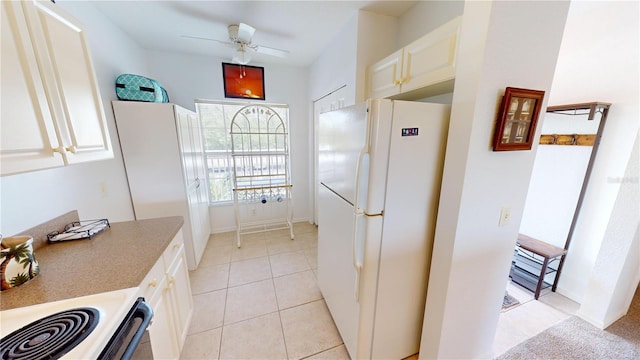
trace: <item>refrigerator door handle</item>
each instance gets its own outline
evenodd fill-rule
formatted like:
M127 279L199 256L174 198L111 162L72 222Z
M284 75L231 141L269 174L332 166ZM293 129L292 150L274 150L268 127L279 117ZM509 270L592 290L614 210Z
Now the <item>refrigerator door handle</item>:
M359 208L359 192L362 162L364 157L368 151L368 137L367 135L366 144L360 151L358 156L356 168L354 206L354 210L353 214L354 218L353 245L353 265L356 271L355 288L355 298L356 302L359 302L360 272L361 274L362 265L358 259L358 218L365 215L364 209Z
M354 221L353 242L353 265L356 271L355 286L355 292L354 294L356 302L359 302L360 272L361 274L362 264L358 260L358 218L364 215L354 212Z
M354 190L355 188L354 201L354 215L358 214L359 215L364 215L364 209L359 208L360 182L362 164L364 157L368 152L368 143L360 150L358 157L356 165L356 170L355 183Z

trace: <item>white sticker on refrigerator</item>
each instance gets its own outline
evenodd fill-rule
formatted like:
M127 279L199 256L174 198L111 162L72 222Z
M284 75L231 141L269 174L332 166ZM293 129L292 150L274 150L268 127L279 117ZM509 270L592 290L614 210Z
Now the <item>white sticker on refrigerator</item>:
M418 134L418 128L402 128L402 136L417 136Z

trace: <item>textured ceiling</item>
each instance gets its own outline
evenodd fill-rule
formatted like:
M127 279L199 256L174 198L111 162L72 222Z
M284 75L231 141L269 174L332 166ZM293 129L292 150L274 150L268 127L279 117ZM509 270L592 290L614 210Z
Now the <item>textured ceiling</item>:
M297 66L306 66L312 63L352 16L360 9L393 16L400 16L414 5L417 1L94 1L95 6L139 44L146 49L203 55L230 59L234 49L218 42L185 38L181 35L228 40L227 25L243 22L257 29L253 37L254 44L286 50L290 52L285 59L259 54L253 54L253 62L286 64Z

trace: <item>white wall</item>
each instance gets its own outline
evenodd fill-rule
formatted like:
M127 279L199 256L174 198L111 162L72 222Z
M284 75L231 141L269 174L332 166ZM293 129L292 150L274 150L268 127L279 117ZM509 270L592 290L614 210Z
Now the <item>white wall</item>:
M604 238L591 273L585 293L584 301L577 314L600 328L607 327L626 313L628 309L640 279L640 244L638 240L640 217L640 191L638 176L640 172L639 148L640 144L640 132L637 132L633 152L626 169Z
M314 157L315 138L313 125L314 121L314 115L313 102L323 97L333 91L344 86L345 100L345 106L353 105L355 101L355 90L356 82L355 75L356 45L357 15L353 15L321 53L308 69L309 75L309 98L308 102L309 106L308 115L309 131L307 135L308 139L308 187L312 190L309 195L310 199L308 208L309 214L312 214L311 222L315 222L315 201L314 184L315 180Z
M347 85L350 96L345 99L346 106L365 100L366 79L365 75L366 67L399 49L453 18L462 14L463 1L420 1L399 18L377 14L361 10L347 23L321 55L310 67L310 99L316 100L343 85Z
M0 233L13 234L71 210L78 209L81 219L107 218L111 221L125 221L134 219L129 192L110 102L116 99L114 87L117 75L124 73L142 74L159 80L168 91L171 101L187 108L194 109L193 98L224 99L220 62L228 59L217 59L168 53L148 52L143 49L106 18L89 2L58 1L58 5L86 25L94 63L105 109L114 152L115 159L0 178L2 214ZM309 216L308 141L309 86L307 69L268 65L265 69L266 102L290 104L291 155L294 207L294 219L307 220ZM222 229L229 230L235 227L231 206L211 208L213 231Z
M366 100L366 73L368 66L389 55L399 49L395 43L395 39L399 22L397 17L381 15L365 11L359 11L358 15L356 64L355 69L356 81L355 96L356 102L361 102Z
M552 80L569 3L560 1L552 2L520 1L514 2L490 1L465 3L447 149L423 329L420 358L448 358L465 359L490 358L505 288L536 150L536 146L530 151L492 152L491 145L497 111L505 88L509 86L550 91ZM511 219L509 224L498 228L501 207L511 207Z
M355 73L357 45L357 14L354 15L337 34L329 44L329 46L323 50L320 56L309 68L309 99L313 101L344 85L347 86L349 96L345 100L345 107L355 103L355 94L356 80ZM309 109L309 114L311 120L313 118L312 109Z
M463 14L464 1L460 0L450 0L446 1L438 0L427 0L425 1L419 1L408 11L400 17L399 22L395 45L398 50L452 19Z
M575 146L539 145L536 154L533 171L529 187L522 220L520 227L520 232L554 245L563 248L565 244L592 151L592 146ZM541 114L544 118L541 127L541 134L597 134L600 115L593 120L587 120L587 115L571 116L551 113Z
M88 2L61 1L57 4L85 25L93 60L105 110L114 153L114 159L4 177L0 178L1 188L1 205L2 211L0 233L7 235L14 234L72 210L77 209L81 219L108 218L111 222L133 220L133 213L110 102L116 99L114 87L117 75L124 72L146 73L147 69L144 51L125 34L108 20Z
M399 49L418 39L424 35L454 18L462 15L464 6L464 1L460 0L442 1L436 0L418 1L412 8L399 18L398 23L398 29L395 42L395 48ZM448 104L452 102L453 93L446 93L414 101Z
M394 41L397 25L397 18L361 10L353 16L310 68L310 99L312 103L309 110L310 124L314 123L313 102L323 97L329 93L343 86L341 93L345 94L344 106L349 106L365 100L366 82L366 69L368 65L395 51ZM314 156L315 137L313 133L313 126L309 126L309 143L309 188L313 191L315 178L314 167ZM315 214L315 199L311 198L309 204L310 214ZM309 196L314 197L313 192Z
M308 76L307 69L270 64L250 63L255 66L263 66L265 70L265 101L257 101L257 103L289 104L290 150L293 208L294 221L307 221L309 217L309 201L308 158L309 154L308 137L309 129ZM231 60L200 56L155 51L149 52L148 59L150 74L165 86L172 102L195 111L194 99L225 100L221 64ZM210 208L211 229L213 233L234 230L236 225L232 205L215 205ZM261 219L266 220L270 216L266 216ZM238 99L226 99L233 101Z
M616 198L620 190L637 131L640 126L639 91L639 35L637 30L639 25L639 3L622 1L573 1L571 6L548 104L556 105L600 101L612 103L594 167L574 236L559 283L558 292L582 304L586 300L585 295L589 286L589 276L597 260L605 236ZM616 213L630 223L637 222L637 210L630 209ZM626 230L615 234L630 244L634 236L633 230Z

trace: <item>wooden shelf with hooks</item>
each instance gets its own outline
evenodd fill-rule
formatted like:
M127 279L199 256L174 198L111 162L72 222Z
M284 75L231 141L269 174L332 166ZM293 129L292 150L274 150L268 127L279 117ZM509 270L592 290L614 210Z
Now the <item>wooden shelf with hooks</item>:
M566 145L589 146L593 146L595 140L596 134L542 134L539 143L543 145Z

